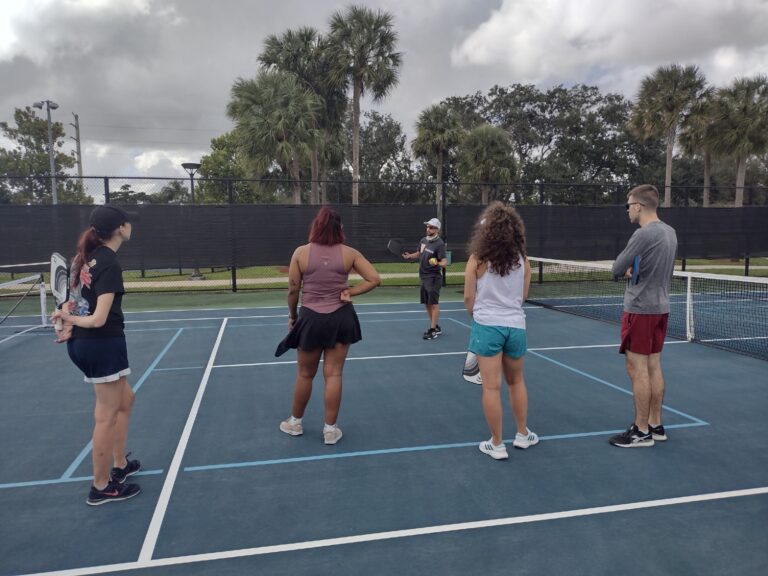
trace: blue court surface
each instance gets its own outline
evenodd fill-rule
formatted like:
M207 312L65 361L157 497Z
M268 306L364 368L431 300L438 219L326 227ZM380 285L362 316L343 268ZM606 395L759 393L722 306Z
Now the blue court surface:
M442 305L443 336L432 342L421 339L427 316L418 304L357 304L365 339L352 347L344 375L344 393L339 422L345 436L335 447L322 442L322 378L318 375L300 438L280 433L278 423L289 415L296 366L294 351L275 359L273 351L287 328L286 307L129 313L127 335L136 396L128 447L145 467L135 478L144 491L132 500L93 508L84 504L90 483L93 393L50 332L34 331L0 343L0 576L26 574L242 575L391 574L523 574L768 575L768 454L762 442L768 437L768 362L670 338L662 355L667 385L664 419L670 440L650 448L618 449L606 441L631 423L633 413L630 383L617 348L618 326L533 306L527 307L529 350L525 373L530 396L529 427L541 436L541 444L526 450L511 450L508 461L494 461L476 449L489 435L481 409L481 388L461 379L470 321L455 295ZM1 327L0 340L31 319L17 318ZM505 438L514 437L514 425L505 394Z

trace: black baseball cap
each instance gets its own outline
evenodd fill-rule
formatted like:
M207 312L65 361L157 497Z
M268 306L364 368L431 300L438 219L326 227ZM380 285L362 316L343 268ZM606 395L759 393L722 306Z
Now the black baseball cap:
M102 236L106 236L123 224L127 222L135 222L139 221L139 215L135 212L128 212L116 205L100 205L93 210L90 215L90 225L98 231Z

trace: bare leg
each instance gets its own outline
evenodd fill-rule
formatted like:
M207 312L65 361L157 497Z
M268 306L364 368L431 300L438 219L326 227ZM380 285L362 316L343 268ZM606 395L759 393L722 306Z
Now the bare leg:
M439 304L435 304L430 306L430 316L431 328L436 328L439 321Z
M503 441L502 428L502 408L500 392L501 376L501 352L495 356L489 357L477 356L480 371L482 379L482 405L485 418L492 435L492 441L494 445L500 445Z
M511 407L516 420L517 432L526 435L528 434L527 425L528 398L523 369L524 361L524 357L514 359L508 356L503 355L502 363L505 376L508 386L509 398Z
M117 384L121 389L121 402L118 410L113 449L113 458L114 466L121 468L125 467L127 463L125 452L127 440L130 417L135 395L126 378L122 377Z
M96 399L94 414L95 423L93 433L92 461L93 465L93 485L98 489L103 489L108 483L113 462L118 414L122 402L123 390L119 380L108 383L94 384Z
M665 383L661 366L661 357L660 353L652 354L648 357L648 369L651 395L650 400L649 423L655 426L661 425L661 413L665 389Z
M323 372L325 385L324 390L325 418L325 424L334 425L337 421L342 395L342 375L345 361L349 348L349 344L344 344L338 343L335 347L324 351L324 357Z
M626 351L626 368L632 382L635 410L635 425L642 431L648 431L648 424L651 396L651 388L649 378L648 360L649 356Z
M320 359L323 350L319 348L317 350L311 351L297 350L297 373L294 390L292 405L291 415L297 418L302 418L312 392L312 381L317 371Z

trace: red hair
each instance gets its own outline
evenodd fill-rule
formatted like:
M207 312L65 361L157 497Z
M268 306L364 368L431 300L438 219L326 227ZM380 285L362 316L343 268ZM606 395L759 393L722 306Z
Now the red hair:
M322 207L317 214L311 224L309 236L309 242L324 245L333 245L345 242L345 237L340 215L335 211L327 207Z

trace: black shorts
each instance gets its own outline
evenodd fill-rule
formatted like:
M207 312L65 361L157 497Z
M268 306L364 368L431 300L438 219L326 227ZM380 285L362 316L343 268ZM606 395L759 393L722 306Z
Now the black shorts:
M84 381L95 384L113 382L131 373L128 362L126 341L124 335L105 338L74 338L67 341L67 348L71 361L84 373Z
M362 335L358 317L352 304L345 304L335 311L330 313L319 313L302 306L299 315L290 333L279 344L274 356L279 356L291 348L299 348L305 351L311 351L320 348L325 349L334 348L338 343L351 344L362 340Z
M429 276L427 277L422 277L421 280L420 303L423 304L434 305L439 303L440 290L442 286L442 276Z

